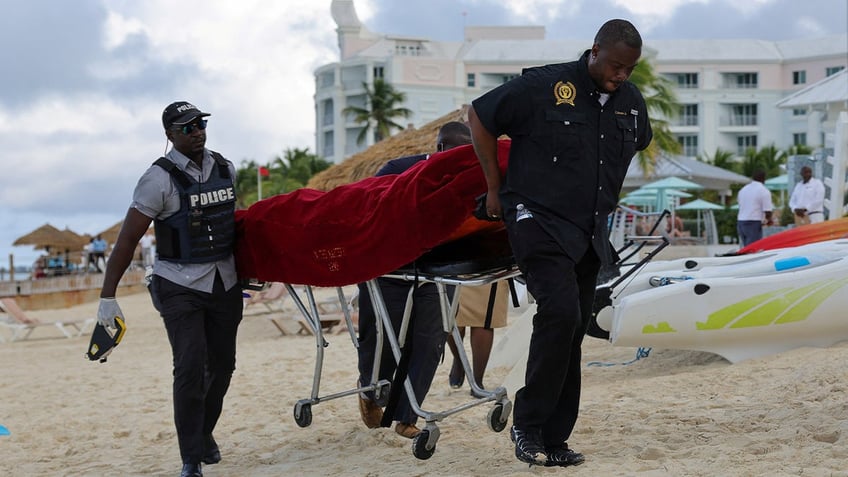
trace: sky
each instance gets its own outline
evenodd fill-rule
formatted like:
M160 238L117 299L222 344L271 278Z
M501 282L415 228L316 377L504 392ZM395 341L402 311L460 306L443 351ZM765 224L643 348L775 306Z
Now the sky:
M168 146L161 125L161 111L173 100L188 100L210 113L207 146L219 151L238 165L246 159L265 164L291 147L314 149L314 69L340 59L329 0L240 0L174 1L158 0L0 0L0 63L0 156L0 268L8 268L8 254L14 254L16 266L31 264L42 252L27 246L12 247L14 240L46 223L80 233L97 233L123 219L139 176ZM586 39L589 43L600 24L611 18L628 18L638 27L647 44L652 39L741 38L777 40L823 37L848 32L848 0L509 0L354 0L357 13L367 28L379 34L400 34L445 41L462 41L463 26L496 25L544 25L549 39Z

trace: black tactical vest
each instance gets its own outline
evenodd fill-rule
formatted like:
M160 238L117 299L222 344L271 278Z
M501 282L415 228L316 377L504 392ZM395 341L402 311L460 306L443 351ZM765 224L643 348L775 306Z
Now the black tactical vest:
M163 157L158 159L154 164L161 167L169 173L180 195L180 209L166 219L154 221L158 259L181 263L205 263L219 260L227 257L232 253L235 234L235 225L234 214L236 199L233 180L227 163L221 155L215 152L211 152L214 162L213 170L206 182L200 183L182 171L172 162Z

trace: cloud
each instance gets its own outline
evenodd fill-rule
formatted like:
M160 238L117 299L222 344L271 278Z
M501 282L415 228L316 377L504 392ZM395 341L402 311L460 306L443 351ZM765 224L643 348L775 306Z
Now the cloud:
M541 24L546 23L548 19L555 18L559 18L562 12L574 13L579 12L582 3L581 1L563 2L560 0L514 0L509 2L504 2L506 8L512 15L535 24Z
M314 149L313 69L337 59L336 37L327 2L310 1L262 2L257 0L205 2L201 9L195 3L154 0L131 2L36 0L8 4L0 21L0 57L8 74L0 75L0 141L4 146L4 174L0 175L0 198L4 227L0 234L0 251L5 252L14 239L48 221L61 228L68 226L79 232L93 233L108 227L125 215L137 177L163 152L166 144L160 121L162 108L174 99L190 99L211 113L208 145L238 163L244 158L267 162L290 146Z

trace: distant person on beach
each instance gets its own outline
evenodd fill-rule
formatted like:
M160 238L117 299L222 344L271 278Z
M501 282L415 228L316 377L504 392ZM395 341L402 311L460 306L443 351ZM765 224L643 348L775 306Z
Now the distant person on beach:
M103 271L100 264L101 259L105 263L106 259L105 254L109 244L103 239L101 235L97 235L91 242L91 251L90 256L97 272L99 273Z
M769 226L773 225L772 211L773 207L770 191L763 185L767 175L764 170L758 170L753 173L751 182L738 191L737 201L738 205L737 222L737 231L740 243L744 247L763 238L763 224Z
M147 231L139 241L139 244L141 252L141 258L142 266L146 267L148 266L152 266L154 261L154 247L155 241L154 234L149 231Z
M440 299L435 283L415 284L409 281L399 279L379 278L378 283L395 333L399 333L408 295L412 289L412 313L409 324L411 339L406 341L403 353L410 356L407 371L417 402L421 405L427 395L444 349L446 334L442 326ZM371 384L376 347L376 322L377 318L367 286L359 283L359 345L358 350L359 386ZM392 415L396 434L412 439L421 431L416 425L418 416L412 409L407 395L403 388L403 380L395 379L397 366L387 340L384 339L377 381L384 379L392 381L392 387L402 390ZM438 134L436 148L439 152L470 143L470 133L467 126L458 122L449 122L441 127ZM359 395L359 410L364 424L369 428L381 427L383 419L383 411L375 400L373 390ZM423 154L395 159L387 163L377 172L377 176L402 173L417 163L427 159L429 155Z
M644 150L653 138L645 101L636 86L627 81L641 57L642 37L628 20L608 20L599 30L590 49L576 61L524 69L521 75L473 100L469 114L473 143L488 185L486 208L490 217L504 220L515 259L537 304L530 343L524 386L516 392L511 433L517 459L530 465L567 466L584 463L584 455L569 448L567 443L578 417L581 383L581 343L591 320L596 281L601 265L616 262L608 238L607 217L616 207L626 171L636 151ZM502 178L497 159L497 138L504 134L512 139L506 176Z
M133 259L137 245L153 220L155 229L158 257L154 265L151 294L165 326L173 353L173 389L174 415L182 463L181 477L202 477L201 463L215 464L222 458L213 434L235 366L237 328L242 318L242 291L237 279L233 253L235 222L234 165L218 153L205 148L207 114L188 102L178 101L166 107L162 116L165 135L174 146L166 155L155 162L140 178L106 269L97 320L104 326L114 327L114 317L124 317L115 299L117 284Z
M825 190L823 182L818 179L812 177L812 169L808 166L803 166L800 171L802 179L794 188L789 201L789 206L793 213L796 226L804 225L812 223L816 223L824 221L824 213L823 215Z

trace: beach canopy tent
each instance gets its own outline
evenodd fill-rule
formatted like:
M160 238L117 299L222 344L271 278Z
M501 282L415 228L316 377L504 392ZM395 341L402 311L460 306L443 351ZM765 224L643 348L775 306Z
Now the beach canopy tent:
M706 234L705 240L707 244L718 244L717 228L713 210L724 210L723 206L701 199L697 199L677 207L677 210L697 210L697 236L701 237L701 225L703 216L704 230Z
M677 177L667 177L665 178L651 182L642 186L643 189L656 190L658 199L656 210L661 211L667 209L671 210L673 215L675 200L669 200L670 195L665 191L695 190L704 189L701 185L688 180Z
M786 203L785 198L786 193L788 189L788 174L784 174L779 176L768 179L764 182L766 188L772 191L780 191L780 205L781 207Z
M647 188L643 187L632 192L627 196L650 196L654 197L658 195L661 191L662 190L658 189ZM675 189L664 189L662 192L668 197L673 198L675 197L680 198L689 198L693 195L683 191Z
M773 191L782 190L786 190L788 187L788 174L784 174L779 176L768 179L763 183L768 189Z
M680 198L689 198L693 195L676 189L654 189L644 187L631 192L621 199L621 202L629 205L642 206L654 212L659 212L665 209L668 205L673 203Z
M728 191L733 184L746 184L750 182L750 178L722 168L703 162L691 157L681 156L670 157L662 155L658 158L652 172L646 176L637 159L632 160L629 167L622 187L623 191L630 191L667 177L676 177L685 179L696 183L708 190Z

